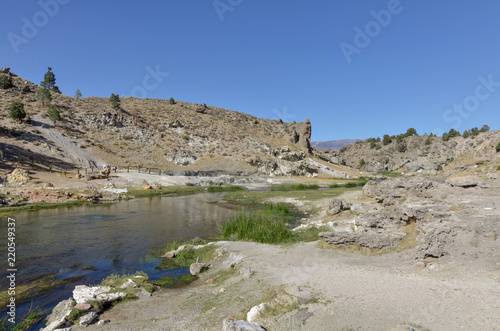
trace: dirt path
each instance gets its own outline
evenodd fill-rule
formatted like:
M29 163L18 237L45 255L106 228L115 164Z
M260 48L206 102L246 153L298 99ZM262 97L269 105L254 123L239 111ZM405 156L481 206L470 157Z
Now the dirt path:
M33 117L34 121L34 125L38 130L47 140L51 141L62 150L65 155L75 163L85 168L101 168L107 163L101 159L91 155L82 150L79 146L72 143L70 138L61 134L59 131L53 129L51 124L39 114L38 114Z
M408 330L410 326L417 330L500 330L500 278L498 269L478 272L472 269L450 268L431 271L412 266L396 254L374 257L328 249L320 249L316 242L285 246L273 246L255 243L235 242L224 242L226 253L194 286L184 290L167 290L148 299L118 305L102 315L100 319L110 319L110 323L103 326L94 325L87 329L112 330L221 330L223 319L228 317L243 318L252 306L259 304L268 288L282 289L291 296L299 298L300 306L282 314L256 320L271 330ZM204 285L207 280L216 279L221 270L228 270L229 264L236 262L237 273L223 282ZM256 273L248 279L248 267Z

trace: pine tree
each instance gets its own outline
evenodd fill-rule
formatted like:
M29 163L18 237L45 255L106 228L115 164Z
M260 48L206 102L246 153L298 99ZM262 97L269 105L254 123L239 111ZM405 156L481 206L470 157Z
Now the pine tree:
M176 103L173 97L171 97L169 101L170 104L173 105Z
M77 100L78 99L82 97L82 94L79 89L77 89L74 96Z
M111 104L114 109L118 109L120 106L120 102L119 95L117 94L112 93L109 100Z
M48 71L44 74L44 79L40 84L41 87L48 90L53 90L55 86L56 80L55 75L52 71L52 67L48 67Z

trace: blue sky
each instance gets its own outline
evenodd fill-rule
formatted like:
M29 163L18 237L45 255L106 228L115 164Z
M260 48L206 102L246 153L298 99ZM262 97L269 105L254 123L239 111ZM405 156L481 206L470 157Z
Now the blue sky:
M496 0L469 1L451 0L435 2L419 0L269 1L260 0L154 1L43 0L37 1L3 0L0 12L0 67L9 66L13 72L36 83L40 82L48 66L52 67L62 93L72 96L77 88L86 96L108 97L112 93L127 96L167 98L222 107L266 118L301 121L310 118L313 130L313 140L328 140L348 138L365 138L405 132L408 127L415 127L419 133L448 131L452 127L460 131L487 123L492 129L500 129L500 3Z

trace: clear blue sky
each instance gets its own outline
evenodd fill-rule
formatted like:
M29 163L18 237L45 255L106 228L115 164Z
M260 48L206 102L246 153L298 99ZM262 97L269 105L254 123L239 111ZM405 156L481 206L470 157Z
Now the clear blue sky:
M281 1L256 0L156 1L49 0L33 1L3 0L0 12L0 67L9 66L13 72L38 84L49 66L53 69L62 93L73 96L77 88L86 96L108 97L112 93L153 98L167 98L222 107L266 118L302 121L309 117L313 127L313 141L349 138L365 138L403 132L412 126L420 133L456 128L460 131L485 124L500 130L500 3L496 0L467 1L459 0L434 1L412 0L357 1L353 0ZM155 78L148 73L148 68L162 73Z

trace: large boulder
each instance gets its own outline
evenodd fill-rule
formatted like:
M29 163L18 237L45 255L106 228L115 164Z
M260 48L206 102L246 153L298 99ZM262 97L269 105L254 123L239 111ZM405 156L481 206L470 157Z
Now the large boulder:
M330 203L329 208L329 212L331 215L335 215L345 210L350 210L350 209L352 205L344 200L342 199L333 199Z
M83 285L79 285L75 287L73 293L73 297L77 303L84 303L90 300L96 300L102 303L107 303L115 301L122 298L126 296L126 293L122 292L118 292L108 293L112 289L108 286L100 286L90 287Z
M46 327L41 329L41 331L51 331L62 328L70 323L65 319L71 312L76 303L71 297L70 299L61 301L52 311L52 312L47 318Z
M204 270L209 268L210 266L210 264L202 263L194 263L190 265L190 272L193 276L197 276L198 275Z
M23 170L25 169L16 168L13 172L8 175L7 176L7 184L11 186L20 186L26 184L30 179L28 172L29 171Z
M223 331L266 331L266 329L257 323L253 323L240 320L236 322L233 318L228 318L223 321Z

